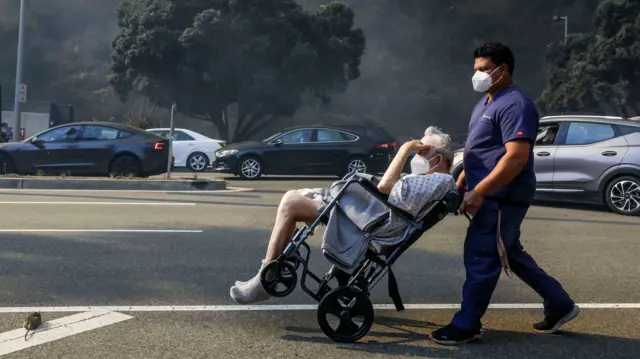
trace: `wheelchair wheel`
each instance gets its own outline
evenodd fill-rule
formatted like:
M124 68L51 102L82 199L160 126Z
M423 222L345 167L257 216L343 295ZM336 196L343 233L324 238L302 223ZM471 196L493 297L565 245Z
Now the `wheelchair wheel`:
M373 306L367 294L357 289L350 287L339 287L332 290L323 297L319 304L317 311L317 317L319 325L324 334L332 340L337 342L346 343L356 342L368 333L373 324L374 316L374 311ZM332 326L329 322L328 317L330 316L336 318L337 326Z
M277 261L273 261L267 264L261 274L261 284L267 293L274 297L284 297L290 294L295 289L297 282L297 274L293 264L286 261L279 262Z

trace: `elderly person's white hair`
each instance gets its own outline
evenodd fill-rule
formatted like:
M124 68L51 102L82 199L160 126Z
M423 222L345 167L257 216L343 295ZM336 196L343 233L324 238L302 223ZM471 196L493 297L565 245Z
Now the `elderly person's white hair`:
M430 157L438 155L442 155L448 167L451 167L453 162L453 154L451 137L447 134L443 132L440 128L434 126L430 126L424 131L424 136L421 140L421 142L432 147L429 155Z

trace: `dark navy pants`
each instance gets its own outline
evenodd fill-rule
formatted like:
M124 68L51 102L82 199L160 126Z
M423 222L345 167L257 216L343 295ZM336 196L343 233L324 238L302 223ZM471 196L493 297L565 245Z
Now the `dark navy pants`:
M494 290L503 269L498 252L497 243L497 233L499 202L493 199L487 198L473 219L467 231L464 247L464 263L466 271L466 280L463 286L463 297L460 311L455 314L452 323L459 328L466 330L477 330L482 327L481 320L489 304ZM520 228L529 206L503 204L501 212L501 229L502 237L508 256L511 271L539 294L544 300L545 315L562 315L572 308L574 303L560 283L546 273L524 249L520 241Z

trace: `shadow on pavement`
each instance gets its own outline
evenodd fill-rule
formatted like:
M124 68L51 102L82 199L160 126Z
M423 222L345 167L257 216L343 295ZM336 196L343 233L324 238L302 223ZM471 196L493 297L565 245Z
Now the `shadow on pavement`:
M149 202L160 202L181 203L188 202L203 205L224 205L237 206L260 207L277 208L278 204L260 203L233 202L202 200L194 198L171 199L159 197L154 198L146 197L119 197L112 194L96 195L89 195L85 194L79 195L66 193L62 194L50 193L20 193L21 196L46 197L73 199L88 199L108 201L114 201ZM263 201L260 195L238 192L240 193L195 193L192 195L202 198L210 197L211 198L248 199L257 199ZM182 193L172 193L170 192L166 195L178 195L183 196L192 194ZM52 201L56 201L54 198Z
M565 222L578 222L612 224L640 224L640 222L629 223L640 218L638 217L618 215L610 211L606 207L602 206L587 204L580 204L544 201L535 201L533 205L535 206L555 208L582 211L597 212L609 215L617 219L612 221L608 220L602 220L574 219L550 217L527 217L530 219L534 219ZM208 192L165 192L166 195L205 198L224 198L261 199L260 194L274 194L283 195L289 190L309 187L310 186L298 185L280 189L258 188L245 192L216 193ZM45 193L21 192L20 196L45 197L76 198L84 198L110 200L140 200L140 197L118 197L111 193L88 195L84 194L80 195L75 195L70 192L64 193ZM190 202L202 204L243 205L252 205L245 203L216 202L212 201L201 201L189 199ZM171 202L172 200L164 198L151 198L143 197L144 201ZM316 184L310 187L323 187L321 184ZM310 178L306 180L311 182L317 179ZM175 200L174 202L185 202L185 200ZM328 183L325 187L329 187L331 183Z
M20 193L21 196L64 198L93 199L108 201L120 200L125 201L164 202L171 202L178 203L189 202L204 205L239 206L271 208L278 208L277 202L269 203L242 202L236 201L224 201L202 200L206 198L245 199L263 201L263 197L259 194L278 194L283 195L287 190L276 190L260 189L249 192L225 193L176 193L168 192L167 195L185 196L193 196L194 198L173 199L163 198L131 197L121 197L110 194L98 195L62 193ZM640 220L634 217L619 216L619 220L604 220L573 218L553 217L541 217L528 215L525 220L562 222L571 223L581 223L604 224L623 225L640 226Z
M558 222L573 223L581 223L600 224L621 225L636 226L640 226L640 220L632 221L636 218L631 217L624 221L624 216L620 221L616 220L599 220L591 219L569 218L564 218L544 217L532 216L528 215L525 220L544 221Z
M537 334L532 332L524 332L489 329L484 331L481 341L457 347L440 346L428 340L428 333L442 326L431 322L392 317L377 317L373 328L364 339L368 342L342 344L331 341L318 328L290 327L285 329L298 334L285 335L281 338L286 341L315 343L336 346L341 349L362 353L381 355L392 357L415 357L451 359L494 359L585 358L631 358L633 353L640 353L640 340L603 335L561 331L552 335Z
M258 181L265 181L272 182L279 181L283 182L292 181L337 181L342 177L334 176L262 176ZM256 182L256 180L244 179L240 177L227 176L222 178L227 181L233 181L245 183L249 183Z
M247 280L256 274L266 249L270 231L250 228L215 227L206 229L204 233L60 233L45 235L33 233L0 234L0 306L63 305L173 305L234 304L229 295L229 289L236 280ZM405 302L437 302L458 297L464 276L464 271L460 257L411 249L402 256L394 268ZM318 246L322 235L318 233L313 237L310 268L317 274L323 274L330 265L321 255ZM284 299L273 299L264 304L294 304L316 303L297 287L293 294ZM373 291L375 302L390 303L385 277Z
M229 289L235 280L246 280L255 275L268 242L269 231L249 228L213 227L200 234L66 234L62 235L0 234L0 306L195 305L221 305L234 304L229 297ZM275 325L285 329L287 334L280 337L286 342L326 344L345 350L382 356L401 357L498 359L581 358L635 358L630 353L640 353L640 341L603 335L572 333L550 336L515 331L501 330L499 322L491 324L498 329L487 330L481 342L456 349L426 345L426 334L451 317L449 313L429 311L429 321L412 319L420 315L417 311L405 312L413 318L398 318L378 310L374 326L367 337L369 343L342 345L332 342L321 333L313 318L316 313L270 313L260 323L240 324L256 330L273 330ZM415 248L403 254L394 268L403 299L407 303L456 303L465 277L461 256L425 251ZM289 297L270 300L259 304L316 304L298 288ZM311 269L318 275L329 267L318 250L319 234L312 241ZM385 278L372 293L373 303L390 303ZM517 281L502 281L493 297L515 294ZM606 322L610 327L619 325L618 320L611 316L590 319L596 323L591 330L601 330ZM245 312L233 317L238 322L256 314ZM422 240L428 240L426 233Z
M565 209L578 210L582 210L595 212L612 213L605 205L600 204L588 203L566 202L556 200L544 199L537 199L534 201L534 205L538 206Z

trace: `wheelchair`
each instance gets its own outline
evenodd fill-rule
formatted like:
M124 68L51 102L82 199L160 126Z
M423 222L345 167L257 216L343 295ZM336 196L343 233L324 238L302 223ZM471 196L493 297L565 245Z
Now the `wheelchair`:
M379 192L376 185L367 179L351 173L344 178L345 183L330 203L320 209L320 216L313 222L296 229L292 240L279 257L267 264L261 274L261 284L272 297L285 297L293 292L298 282L298 269L302 266L300 284L303 291L318 302L317 313L317 321L323 333L331 340L342 343L353 343L365 336L370 330L374 321L374 309L370 297L370 292L384 276L388 274L388 291L397 311L403 311L404 307L399 292L396 279L391 268L401 255L427 231L449 214L459 215L458 209L464 197L457 190L451 191L435 203L427 204L430 208L427 213L418 218L388 203L388 195ZM405 221L409 227L402 241L396 245L377 248L370 242L363 259L357 266L351 275L344 272L334 265L321 277L309 270L310 247L305 240L313 235L317 226L327 224L331 212L347 189L351 185L359 185ZM333 327L328 319L330 315L340 319L337 328ZM310 288L307 282L311 280L316 283L315 288ZM357 324L354 320L360 319Z

